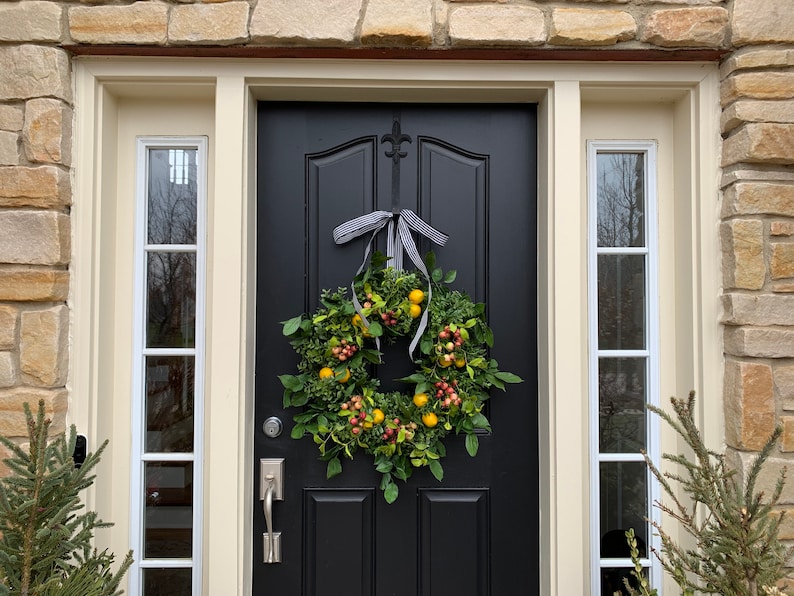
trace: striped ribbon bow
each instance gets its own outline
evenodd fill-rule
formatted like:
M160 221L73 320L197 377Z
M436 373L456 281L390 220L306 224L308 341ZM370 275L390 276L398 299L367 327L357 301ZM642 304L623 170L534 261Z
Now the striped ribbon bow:
M333 231L333 237L336 244L343 244L364 234L373 232L367 244L363 261L356 274L361 273L367 264L374 239L383 228L387 226L387 255L390 265L399 270L403 270L403 251L407 254L416 267L424 276L427 281L427 304L422 314L417 331L409 346L409 355L413 361L413 353L427 325L429 307L432 296L430 275L419 253L411 232L414 231L442 247L449 238L425 222L409 209L403 209L397 214L387 211L377 211L355 218L337 226ZM353 303L365 326L369 326L352 284ZM378 349L380 349L379 337L375 339Z

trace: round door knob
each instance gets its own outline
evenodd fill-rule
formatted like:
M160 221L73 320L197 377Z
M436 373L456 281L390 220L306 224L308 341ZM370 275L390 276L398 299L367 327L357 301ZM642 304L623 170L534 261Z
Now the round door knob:
M263 427L263 431L266 436L270 438L275 438L279 436L282 432L283 426L281 420L277 417L270 417L265 420Z

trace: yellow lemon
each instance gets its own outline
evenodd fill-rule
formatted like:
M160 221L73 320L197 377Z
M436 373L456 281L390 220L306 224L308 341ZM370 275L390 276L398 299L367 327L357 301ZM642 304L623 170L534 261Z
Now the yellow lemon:
M428 412L422 416L422 421L424 425L430 428L435 427L438 423L438 418L436 414L431 412Z
M361 316L357 313L352 316L351 322L352 321L353 326L357 326L355 327L361 326L362 323Z
M465 358L461 357L462 358L458 358L454 361L456 368L461 368L465 366L466 362Z
M424 406L428 401L428 395L425 393L418 393L413 396L413 402L415 406L420 407Z
M328 367L324 367L320 369L319 374L319 378L324 379L329 378L334 376L334 373L332 369Z
M385 418L385 415L383 411L379 409L374 409L372 412L373 423L375 424L379 424L383 422Z
M422 310L420 305L418 304L411 304L410 307L410 314L413 319L418 318L421 314Z
M351 376L350 370L346 368L344 373L341 377L336 380L341 383L347 383L349 380Z
M443 356L439 356L437 360L440 366L444 367L448 367L452 365L453 361L449 360L446 360Z
M412 303L417 305L423 302L425 294L421 289L415 289L410 292L408 296L408 300Z
M362 427L366 430L368 430L372 428L373 426L373 422L367 421L366 420L362 423Z

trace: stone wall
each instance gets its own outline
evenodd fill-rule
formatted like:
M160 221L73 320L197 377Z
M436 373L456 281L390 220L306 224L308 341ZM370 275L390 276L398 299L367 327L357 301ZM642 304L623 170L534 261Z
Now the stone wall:
M468 1L460 0L75 0L67 1L27 0L20 2L0 1L0 433L17 437L25 434L20 404L44 399L59 426L63 425L68 400L66 388L69 353L70 224L72 148L71 48L88 46L357 48L378 47L421 49L531 49L552 56L555 50L592 50L590 60L603 50L722 50L723 201L720 225L723 251L726 442L739 463L749 457L778 422L787 431L772 468L789 463L794 451L794 102L794 11L791 0L538 0ZM789 483L785 499L794 509L794 482ZM794 523L786 531L794 538Z

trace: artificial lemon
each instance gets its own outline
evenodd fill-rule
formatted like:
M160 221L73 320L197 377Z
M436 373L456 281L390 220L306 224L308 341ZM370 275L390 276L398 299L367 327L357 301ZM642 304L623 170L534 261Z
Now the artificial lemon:
M413 396L413 402L415 406L420 407L424 406L428 401L428 395L425 393L418 393Z
M385 415L383 411L379 409L374 409L372 412L373 423L375 424L379 424L383 422L385 418Z
M438 418L436 414L431 412L428 412L422 416L422 423L429 428L435 427L438 423Z
M324 379L329 378L334 376L334 373L332 369L328 367L324 367L320 369L319 374L319 378Z
M422 310L420 305L418 304L411 304L410 307L409 311L412 318L418 318L421 314Z
M455 359L454 363L457 368L461 368L465 366L466 362L465 358L462 357L460 358Z
M347 383L349 380L351 376L350 370L349 369L345 369L345 371L343 375L336 380L341 383Z
M412 303L417 305L423 302L425 294L421 289L415 289L410 292L408 296L408 300Z

